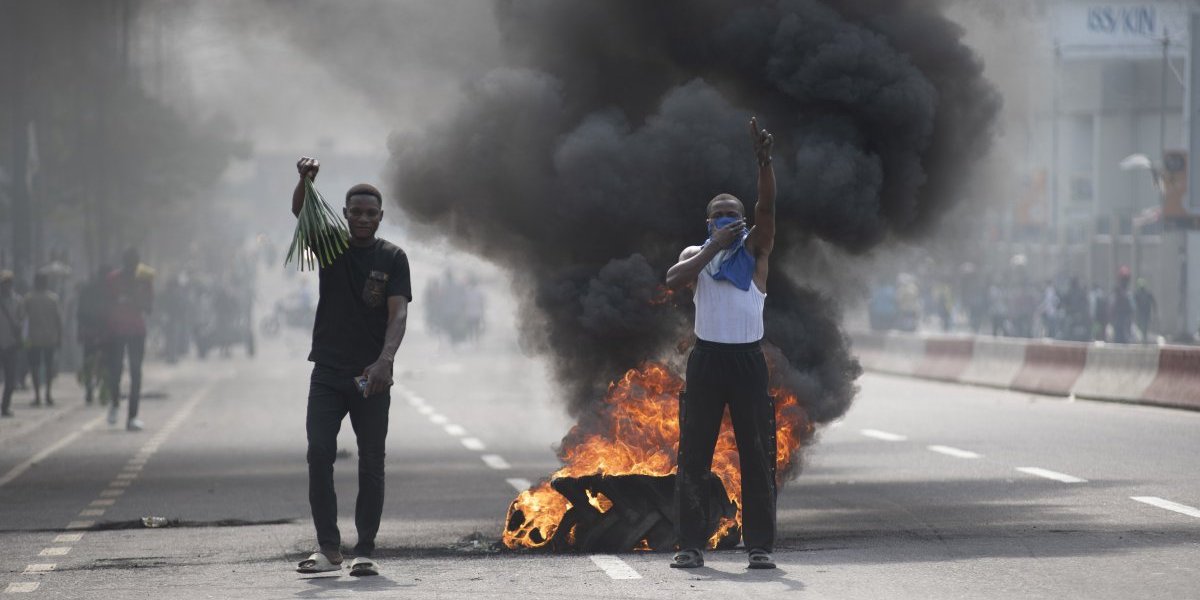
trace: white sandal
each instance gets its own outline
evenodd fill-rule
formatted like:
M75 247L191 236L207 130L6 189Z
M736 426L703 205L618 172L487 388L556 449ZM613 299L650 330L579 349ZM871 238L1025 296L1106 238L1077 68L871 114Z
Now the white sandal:
M355 557L349 565L349 574L356 577L367 576L373 576L378 575L377 565L369 558L363 557Z
M315 552L306 559L298 563L297 572L307 574L337 571L341 569L341 564L334 564L323 552Z

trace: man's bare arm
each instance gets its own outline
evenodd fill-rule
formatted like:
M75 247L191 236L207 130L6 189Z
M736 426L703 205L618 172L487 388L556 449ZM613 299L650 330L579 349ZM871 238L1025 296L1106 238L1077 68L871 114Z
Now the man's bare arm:
M693 283L707 264L712 261L719 251L732 245L744 232L745 224L744 220L740 219L728 225L715 231L710 242L702 246L693 246L684 250L681 254L678 262L668 270L666 277L666 285L671 289L679 289Z
M294 190L292 200L292 209L293 215L298 217L303 206L305 194L304 177L309 177L309 179L314 181L320 167L319 161L313 158L307 157L303 157L297 162L297 167L300 177Z
M754 210L755 214L754 225L746 242L756 257L769 255L773 248L775 233L775 210L776 184L771 155L774 137L764 129L760 129L756 118L752 118L750 126L755 146L755 151L758 164L758 195Z
M385 391L392 383L392 374L395 355L399 348L405 335L408 310L408 299L402 296L391 296L387 298L388 318L383 348L378 359L364 370L363 376L367 377L367 388L364 395L368 396Z

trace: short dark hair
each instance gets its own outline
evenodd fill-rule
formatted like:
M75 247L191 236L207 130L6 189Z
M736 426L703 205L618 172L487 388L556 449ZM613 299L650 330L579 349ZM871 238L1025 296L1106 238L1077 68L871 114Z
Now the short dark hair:
M364 195L373 196L379 203L382 209L382 196L380 192L375 186L365 183L360 183L351 187L346 193L345 201L348 203L351 197L358 195Z
M721 201L730 200L734 201L739 205L739 209L743 216L745 215L745 207L741 200L731 194L723 193L716 196L707 204L706 211L706 216L711 214L712 210L714 204Z

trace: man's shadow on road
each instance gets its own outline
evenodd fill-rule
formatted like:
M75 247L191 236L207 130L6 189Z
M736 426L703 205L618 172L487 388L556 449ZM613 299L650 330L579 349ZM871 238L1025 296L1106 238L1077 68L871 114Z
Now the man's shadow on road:
M803 591L807 588L803 582L789 578L786 570L781 568L771 569L747 569L743 572L728 572L705 566L686 570L691 579L703 581L727 581L747 584L776 582L786 585L788 591Z
M399 583L383 575L379 575L367 577L354 577L338 574L312 576L299 578L311 587L295 594L296 598L319 598L324 597L331 592L338 592L353 591L358 592L379 591L399 588L416 587L416 583Z

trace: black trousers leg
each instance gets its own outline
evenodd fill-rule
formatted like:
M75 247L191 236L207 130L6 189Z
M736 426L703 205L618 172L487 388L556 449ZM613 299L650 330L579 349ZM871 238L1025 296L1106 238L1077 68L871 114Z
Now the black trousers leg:
M4 383L2 397L0 397L0 412L7 413L11 410L11 400L17 381L17 366L16 361L18 350L15 346L14 348L0 350L0 369L3 369Z
M128 414L128 419L132 420L137 417L140 401L140 394L142 383L142 369L145 347L145 336L134 336L127 339L127 345L129 354L130 388Z
M738 354L731 371L738 383L733 389L730 404L731 420L739 453L742 487L743 540L746 547L773 551L776 520L776 432L774 404L767 388L768 375L765 360L761 353Z
M689 357L686 376L687 388L680 396L680 437L675 495L677 531L680 549L703 548L707 546L708 501L709 480L714 450L725 406L724 388L715 367L714 357L696 348Z
M323 550L339 550L341 543L340 534L337 524L337 501L333 477L337 446L337 438L341 423L349 408L345 396L337 390L335 378L319 366L315 366L310 382L306 421L306 428L308 444L307 457L309 476L309 501L319 546Z
M359 458L358 465L359 490L356 502L355 518L358 540L355 549L356 556L370 557L375 548L375 539L380 525L385 493L385 452L390 402L390 392L386 392L366 398L357 395L349 400L349 412L351 423L356 435Z
M112 407L118 407L120 402L120 383L122 375L126 343L126 337L114 336L110 341L104 355L107 362L107 376L104 382L109 392L109 398Z

